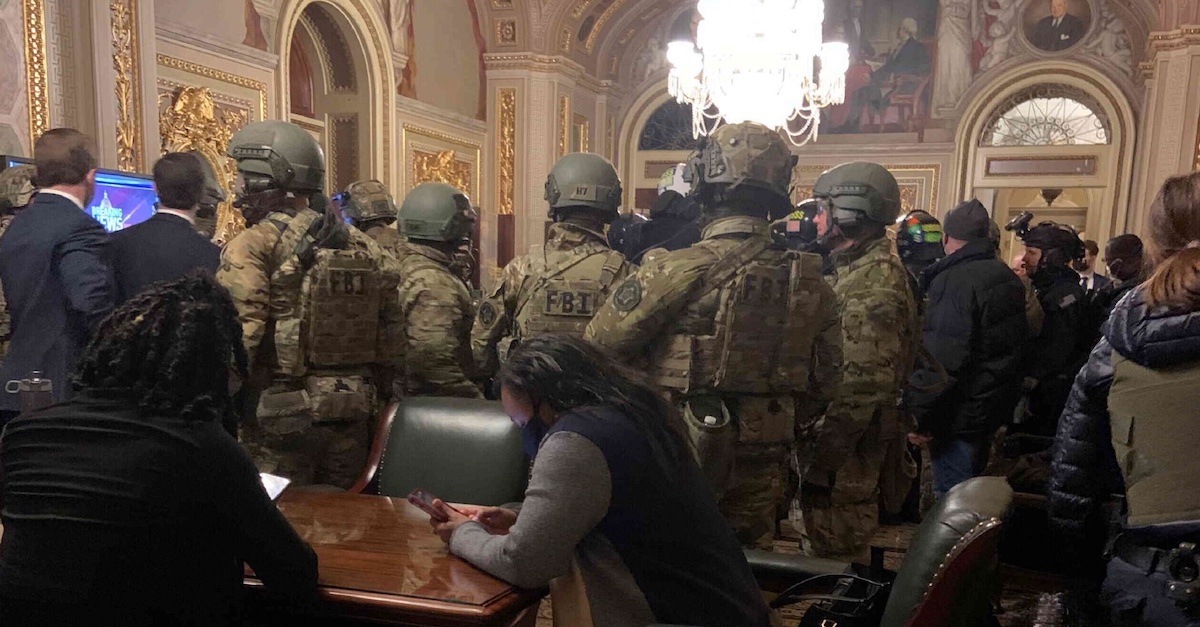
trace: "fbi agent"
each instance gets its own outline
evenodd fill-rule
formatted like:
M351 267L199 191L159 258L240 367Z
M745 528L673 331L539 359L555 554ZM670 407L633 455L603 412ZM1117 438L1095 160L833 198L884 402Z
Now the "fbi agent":
M472 347L477 366L488 375L492 375L514 344L522 339L549 333L566 334L581 337L587 324L611 291L632 272L632 267L621 254L609 248L603 229L617 217L622 190L618 174L610 162L599 155L588 153L572 153L560 159L547 178L545 192L552 223L545 246L528 255L515 258L504 268L502 280L479 308L472 332Z
M768 216L790 213L789 189L796 160L778 133L755 122L720 126L689 159L688 177L704 223L700 242L682 250L649 250L638 272L622 283L589 324L586 338L646 372L681 411L700 466L719 496L719 507L743 545L769 549L775 534L777 505L784 500L786 467L797 447L807 461L811 428L829 402L841 365L841 336L833 290L823 281L820 255L786 250L772 241Z

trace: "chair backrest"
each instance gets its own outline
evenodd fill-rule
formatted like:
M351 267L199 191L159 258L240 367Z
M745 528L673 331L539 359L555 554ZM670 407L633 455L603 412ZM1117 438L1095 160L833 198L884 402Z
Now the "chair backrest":
M1003 477L977 477L955 486L927 514L915 535L895 580L880 627L942 627L978 625L986 616L998 585L997 546L1002 525L1012 506L1013 492Z
M498 505L522 500L529 468L524 450L521 430L505 414L499 402L456 398L418 397L391 404L382 415L366 470L351 491L398 497L407 496L413 489L421 488L449 502L489 505Z

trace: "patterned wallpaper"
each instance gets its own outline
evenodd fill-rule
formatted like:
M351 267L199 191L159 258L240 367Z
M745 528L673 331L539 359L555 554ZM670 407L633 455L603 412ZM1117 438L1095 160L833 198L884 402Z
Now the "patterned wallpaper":
M0 154L28 155L31 151L30 146L27 93L25 67L24 62L11 62L13 60L23 60L25 55L22 13L22 2L18 0L0 0L0 58L11 61L0 64Z

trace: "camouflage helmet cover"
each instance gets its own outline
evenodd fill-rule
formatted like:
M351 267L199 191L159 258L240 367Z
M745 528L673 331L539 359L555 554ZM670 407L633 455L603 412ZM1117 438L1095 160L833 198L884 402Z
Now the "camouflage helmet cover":
M397 207L387 187L377 180L368 180L351 183L343 193L335 196L334 200L339 203L344 216L358 223L381 219L396 220L398 212Z
M764 189L785 197L789 196L792 174L797 160L779 133L761 124L753 122L720 125L689 159L689 169L686 176L694 189L702 184L725 184L734 187L745 185Z
M279 121L264 121L247 124L232 137L228 154L237 161L237 169L244 174L254 175L269 182L267 189L275 188L293 192L309 193L322 191L327 163L323 151L313 136L295 124ZM248 191L266 191L261 189Z
M818 178L813 191L814 196L828 200L835 210L857 213L873 222L889 225L896 221L900 210L900 190L895 177L885 168L879 164L867 162L852 162L839 165L825 172Z
M591 153L570 153L559 159L548 176L545 185L545 198L548 202L552 213L556 209L585 207L609 213L615 218L622 199L623 192L620 179L612 163L600 155Z
M476 218L469 199L465 193L453 186L443 183L429 182L418 185L408 194L399 210L400 231L409 239L445 242L458 242L469 238Z
M8 210L28 205L35 191L32 180L36 175L36 167L32 165L20 165L7 168L0 173L0 210Z

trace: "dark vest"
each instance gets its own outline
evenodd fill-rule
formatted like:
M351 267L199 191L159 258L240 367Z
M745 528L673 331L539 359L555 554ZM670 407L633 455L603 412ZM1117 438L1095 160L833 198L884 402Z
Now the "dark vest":
M609 510L597 529L610 541L639 586L658 622L713 626L766 626L769 622L767 610L741 548L732 531L719 512L714 496L690 456L672 477L665 476L653 462L649 442L633 423L611 408L579 408L561 417L548 433L567 431L582 435L599 448L608 464L612 485Z

